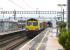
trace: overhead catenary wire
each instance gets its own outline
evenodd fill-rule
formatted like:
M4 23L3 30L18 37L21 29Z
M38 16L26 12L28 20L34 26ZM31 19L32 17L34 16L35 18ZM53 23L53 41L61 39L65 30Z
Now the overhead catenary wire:
M26 10L18 4L12 0L7 0L9 1L18 7L24 9L22 10ZM14 21L16 18L16 11L14 9L13 13L14 11Z
M34 10L25 0L21 0L26 4L26 6L32 9L33 10Z
M24 11L25 9L23 7L16 3L12 0L7 0L12 3L18 7L23 9Z
M14 0L7 0L12 3L18 7L23 9L24 11L25 9L23 7L18 4L19 3L14 2ZM22 0L27 7L31 8L31 10L34 10L28 3L23 0Z

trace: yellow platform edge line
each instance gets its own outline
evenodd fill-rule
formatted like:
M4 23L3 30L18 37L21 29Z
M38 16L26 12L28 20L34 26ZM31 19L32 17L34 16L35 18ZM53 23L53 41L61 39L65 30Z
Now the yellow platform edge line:
M36 48L35 50L39 50L40 47L44 38L43 36L43 38ZM48 30L47 32L49 32ZM46 34L45 35L46 37Z

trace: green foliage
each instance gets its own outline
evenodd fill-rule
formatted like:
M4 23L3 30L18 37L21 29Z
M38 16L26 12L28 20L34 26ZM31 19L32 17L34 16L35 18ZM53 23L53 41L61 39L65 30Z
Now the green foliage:
M70 50L70 28L68 31L68 37L65 44L65 50Z
M65 48L64 46L65 50L70 50L70 38L67 38L67 40L65 44Z
M65 50L70 50L70 29L66 30L65 28L62 28L59 35L59 43L63 46Z
M68 37L67 31L62 31L63 32L60 32L59 38L59 42L64 48L65 46L65 44Z
M63 46L65 50L70 50L70 29L68 30L66 30L66 23L65 22L61 22L60 24L59 22L59 28L60 32L59 37L59 43Z
M59 23L59 28L61 29L66 27L66 23L62 21Z

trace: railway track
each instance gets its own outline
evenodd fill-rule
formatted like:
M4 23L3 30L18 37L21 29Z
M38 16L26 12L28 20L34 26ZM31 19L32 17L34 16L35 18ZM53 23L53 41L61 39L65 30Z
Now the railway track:
M18 33L12 33L12 34L0 35L0 42L3 41L7 40L18 35L21 35Z
M24 35L26 33L23 33L19 34L21 33L14 35L1 39L0 40L0 50L11 50L16 47L22 43L23 43L29 39Z
M0 50L13 50L19 46L23 43L25 44L26 42L30 40L27 36L24 35L27 32L21 33L21 34L17 34L8 38L5 38L6 39L0 40ZM37 33L40 33L41 31L38 32ZM36 32L35 33L36 33Z
M22 37L21 36L17 36L12 38L11 38L0 42L0 46L4 45L10 42L18 39Z
M12 50L21 44L28 40L27 37L22 37L24 38L20 38L17 40L13 41L7 45L7 46L2 49L3 50Z
M0 38L0 46L12 40L16 40L15 39L20 37L23 36L24 36L24 34L18 33L14 34L16 33L10 35L9 33L9 35L5 35Z

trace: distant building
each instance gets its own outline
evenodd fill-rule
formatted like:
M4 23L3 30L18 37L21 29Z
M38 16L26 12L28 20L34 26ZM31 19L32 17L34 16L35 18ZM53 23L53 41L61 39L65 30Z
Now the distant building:
M19 23L18 27L22 29L24 29L26 24L26 21L22 20L18 20L18 25Z
M11 21L0 21L0 32L3 32L16 30L18 29L18 25L17 22Z

